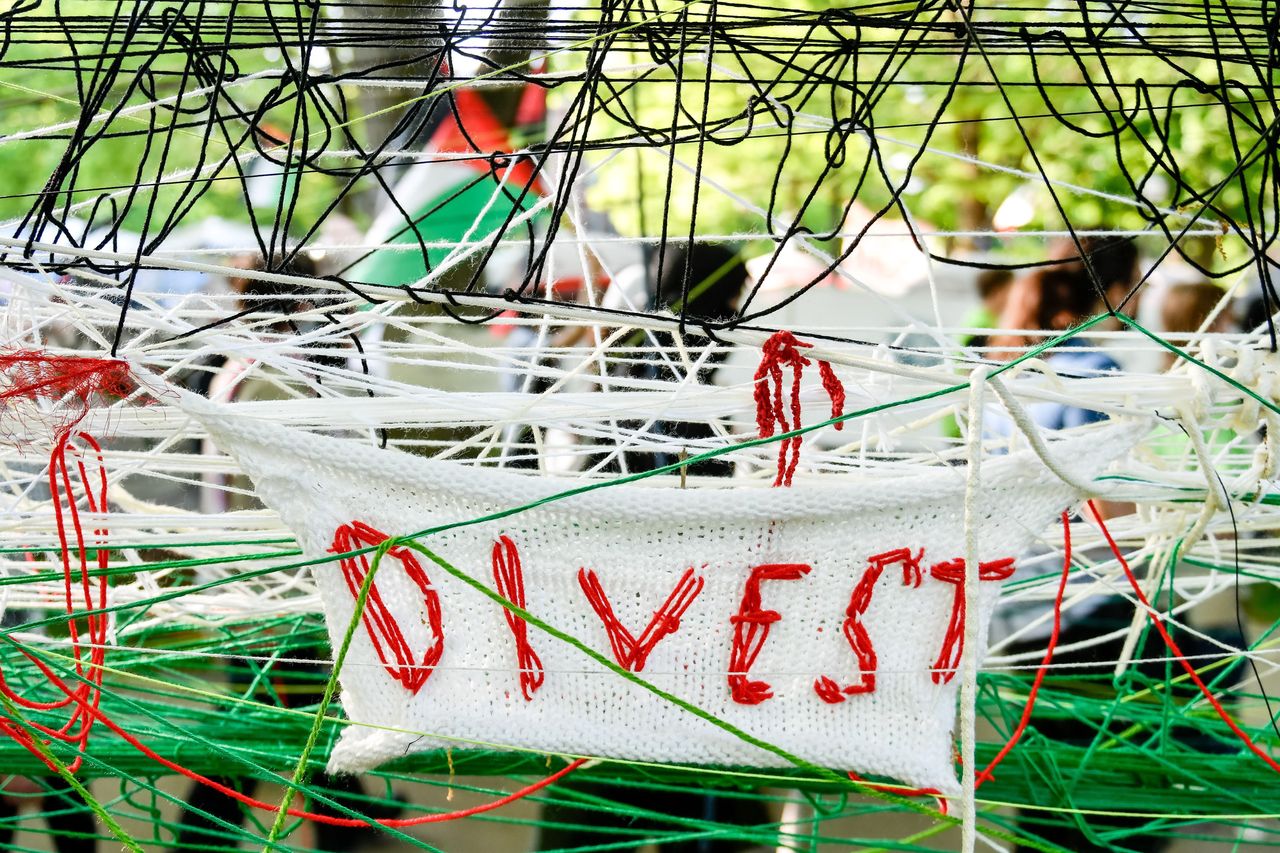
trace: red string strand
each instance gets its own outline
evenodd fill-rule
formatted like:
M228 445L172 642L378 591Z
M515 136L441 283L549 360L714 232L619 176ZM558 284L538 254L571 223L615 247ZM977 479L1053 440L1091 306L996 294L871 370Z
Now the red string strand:
M512 540L504 535L495 542L492 551L492 569L497 591L511 604L521 609L526 609L526 597L523 570L518 549ZM544 684L545 675L541 660L533 649L528 637L528 628L526 620L511 610L504 608L504 616L515 641L521 691L526 701L531 701L534 693Z
M1218 715L1244 745L1272 769L1280 773L1280 765L1267 753L1261 749L1247 733L1243 731L1205 684L1164 626L1162 617L1151 607L1132 570L1109 531L1101 514L1092 501L1087 502L1111 550L1122 568L1131 587L1163 641L1196 686Z
M445 637L439 596L422 566L408 549L398 546L389 549L385 556L400 563L406 575L420 591L432 640L417 662L397 620L382 598L376 580L369 586L365 609L361 617L376 654L388 673L411 693L418 693L434 671L443 654ZM344 554L381 544L391 537L359 521L337 527L331 549L333 553ZM368 553L340 558L341 571L352 596L357 599L371 567Z
M975 788L994 778L992 774L995 769L1013 749L1020 740L1029 724L1039 691L1053 659L1060 634L1062 605L1069 577L1072 557L1072 546L1069 515L1065 510L1062 515L1064 549L1063 566L1053 606L1053 622L1050 636L1043 659L1035 674L1021 718L1005 744L984 769L976 775Z
M63 700L43 701L24 698L9 686L0 669L0 692L17 706L42 712L76 705L66 723L56 728L30 720L27 725L47 738L75 745L80 753L84 753L95 720L89 709L96 708L100 700L109 616L102 612L107 602L107 580L104 572L95 580L89 579L90 548L98 569L104 570L108 567L107 527L94 528L90 545L78 512L81 499L90 513L101 516L107 509L107 482L100 444L86 433L62 433L50 455L48 473L64 578L64 602L75 673L78 677L74 687L68 687L62 679L46 671L46 681L66 696ZM56 768L37 746L34 735L24 727L3 720L0 729L56 772ZM83 758L78 755L66 768L73 773L80 768ZM84 623L87 635L82 639L80 620ZM84 445L93 458L86 463L86 450L78 445ZM86 658L83 644L86 640L90 647ZM33 657L22 649L28 660Z
M848 771L847 775L852 780L860 783L870 789L894 794L905 797L926 796L933 797L937 802L939 811L944 816L948 814L949 808L948 802L939 789L935 788L906 788L897 785L867 782L859 775L853 771Z

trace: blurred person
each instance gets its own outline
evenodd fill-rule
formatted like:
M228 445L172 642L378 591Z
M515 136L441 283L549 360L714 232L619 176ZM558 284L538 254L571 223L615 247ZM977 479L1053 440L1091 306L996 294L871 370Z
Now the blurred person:
M1147 663L1132 664L1119 680L1114 672L1125 642L1125 630L1134 618L1134 605L1123 596L1096 594L1062 611L1054 666L1068 666L1067 674L1052 678L1054 689L1096 695L1100 689L1129 690L1129 680L1163 683L1167 677L1166 657L1171 654L1155 631L1146 631L1132 657ZM1094 281L1080 264L1043 268L1014 282L1000 323L1003 331L993 334L991 343L1007 361L1065 331L1094 314L1100 301ZM1039 825L1037 809L1019 810L1019 826L1075 853L1101 853L1115 848L1100 839L1098 832L1131 829L1136 833L1114 842L1139 853L1157 853L1168 848L1168 840L1138 832L1142 819L1100 816L1088 818L1090 829L1055 824ZM992 624L993 637L1019 631L1018 639L1007 646L1003 653L1041 660L1050 628L1048 601L1012 601L999 607ZM1127 717L1090 722L1063 715L1049 707L1037 706L1030 725L1037 733L1057 743L1086 750L1100 738L1111 738L1131 724ZM1115 359L1080 335L1064 340L1041 357L1054 372L1071 377L1094 377L1121 370ZM1058 430L1104 421L1108 415L1087 406L1062 403L1034 403L1026 406L1030 416L1041 429ZM1198 289L1179 294L1168 306L1170 322L1180 327L1202 323L1222 295L1219 288L1212 304L1205 308L1208 294ZM1080 517L1093 523L1132 514L1132 503L1097 500ZM1185 655L1212 659L1225 657L1219 645L1194 635L1180 634L1177 640ZM989 432L1004 437L1015 429L1006 414L992 412L985 421ZM1207 752L1226 748L1206 736L1188 735L1188 742ZM1108 548L1080 555L1092 563L1113 558ZM1191 698L1185 682L1169 685L1169 692ZM1112 296L1123 284L1123 277L1110 279ZM1242 640L1237 632L1223 640L1238 647ZM1020 562L1030 563L1038 552L1032 552ZM1097 638L1118 633L1117 637L1100 642ZM1119 268L1127 269L1133 261L1124 259ZM1135 563L1133 570L1141 574L1143 567ZM1037 849L1020 845L1018 851ZM1028 628L1038 618L1038 628Z
M249 253L235 256L227 263L231 268L244 271L248 275L228 275L226 284L235 299L235 311L277 311L283 319L268 328L277 331L289 331L289 316L309 306L301 297L301 289L294 286L261 281L253 278L252 271L266 271L266 263L259 253ZM231 379L246 367L244 360L230 358L220 353L214 353L192 367L186 379L186 388L207 398L226 395ZM307 254L301 252L283 268L273 271L288 275L313 276L317 273L315 266Z
M283 400L292 398L276 372L259 364L253 359L215 353L194 371L190 386L192 390L218 402L237 402ZM237 310L277 314L277 319L262 328L279 335L300 332L295 316L311 308L304 289L294 285L263 281L254 277L251 272L265 270L266 264L260 255L250 254L235 258L230 265L251 274L229 277L228 284L237 298ZM206 485L201 494L201 510L207 514L259 507L247 478L242 475L228 476L216 473L206 473L203 478ZM299 253L291 262L275 272L287 275L314 277L316 267L305 253ZM337 367L345 363L345 358L318 353L307 357L305 361ZM217 454L217 448L207 439L201 449L204 454Z
M1075 240L1064 238L1053 245L1050 253L1052 258L1069 262L1054 268L1082 276L1094 292L1093 306L1086 315L1095 315L1111 309L1122 310L1130 317L1137 316L1141 291L1135 292L1128 302L1123 302L1139 278L1139 252L1136 243L1129 237L1107 233L1101 228L1091 228L1094 233L1079 237ZM1092 327L1100 331L1117 331L1123 326L1118 319L1111 317Z
M726 320L733 315L748 277L747 269L739 251L717 243L694 242L671 245L665 253L655 254L650 263L652 277L656 282L651 309L669 311L693 324ZM707 341L700 335L696 340ZM685 292L686 280L688 284L687 296Z
M525 314L526 322L503 323L501 316L487 326L490 333L507 353L500 389L507 394L543 394L556 383L558 352L594 343L593 332L606 333L600 327L586 324L562 326L549 324L545 317L534 322L536 315ZM555 426L542 426L540 436L535 436L535 427L525 423L508 423L502 431L502 457L509 467L562 472L572 469L579 460L571 455L559 456L544 451L555 446L573 447L578 439L571 431ZM585 247L585 276L565 276L551 283L541 282L537 291L568 301L578 300L613 308L626 307L616 299L620 291L617 279L611 279L596 255ZM520 265L513 271L511 281L514 288L522 284L526 265ZM522 317L522 311L508 311L515 318ZM526 249L526 262L532 258ZM540 459L539 444L543 449Z
M503 391L504 377L511 375L504 358L493 351L498 343L494 325L483 320L491 310L433 302L408 300L396 303L385 319L361 332L371 373L398 388L393 393L412 395L419 389L449 393L490 393ZM472 459L486 452L486 442L466 444L487 428L479 426L410 426L387 427L379 430L383 445L389 443L402 451L430 457L449 450L453 459Z
M1093 314L1099 300L1095 285L1081 264L1042 267L1012 283L996 332L991 335L992 357L1009 361L1068 330ZM1041 654L1049 635L1049 603L1041 601L1016 601L1003 604L993 616L992 637L1018 632L1018 638L1004 650L1013 655ZM1060 645L1086 640L1128 624L1133 611L1122 597L1094 596L1061 613ZM1093 376L1121 369L1116 361L1081 337L1069 337L1040 357L1053 372L1076 377ZM1026 405L1027 413L1039 428L1054 431L1103 421L1107 416L1098 410L1061 403L1042 402ZM1060 827L1041 829L1034 824L1035 810L1019 810L1019 824L1023 829L1043 835L1052 842L1081 853L1108 849L1092 843L1086 832ZM1032 726L1045 737L1068 744L1086 746L1094 739L1095 731L1086 724L1070 720L1033 717ZM1017 429L1003 408L994 407L984 418L984 430L989 437L1009 438ZM1102 668L1119 647L1087 648L1076 655L1076 663L1096 663ZM1015 580L1023 567L1044 553L1043 548L1023 556ZM1106 519L1133 511L1131 506L1102 511ZM1064 663L1067 656L1059 652L1053 663ZM1136 846L1134 850L1155 851L1160 847ZM1019 845L1016 851L1035 849Z
M974 330L961 336L960 343L965 347L980 349L986 346L989 335L980 330L990 330L998 328L1015 277L1011 270L1003 269L986 269L981 271L975 279L975 288L980 300L980 305L970 312L962 323L963 328Z
M994 359L1010 360L1075 326L1092 315L1097 299L1096 290L1081 268L1073 266L1047 267L1018 279L1012 284L1000 322L1001 331L993 332L989 341ZM1082 336L1071 336L1040 357L1058 375L1083 378L1093 377L1120 371L1120 364L1105 351ZM1105 414L1091 408L1060 403L1034 403L1027 406L1028 413L1037 424L1046 429L1058 430L1106 420ZM1007 417L998 416L988 419L987 432L1006 436L1012 433L1013 424Z
M1212 315L1213 321L1202 331L1212 334L1233 331L1233 313L1229 303L1214 315L1226 295L1222 288L1209 282L1196 282L1173 285L1165 289L1160 301L1160 317L1164 331L1181 335L1189 335L1200 331Z
M746 265L737 249L709 242L668 245L663 253L653 252L644 267L627 268L618 274L606 294L618 287L625 291L625 300L615 301L615 305L633 304L637 309L685 319L685 327L649 331L635 329L615 347L622 357L610 371L618 376L647 382L713 384L719 368L730 353L724 348L712 349L701 361L695 377L688 377L676 343L688 350L691 359L697 361L702 350L713 345L702 325L732 318L749 277ZM675 443L693 445L712 439L718 433L709 421L659 421L647 427L650 433L670 437ZM684 453L680 452L627 451L624 455L627 471L641 471L676 463ZM720 459L710 459L688 465L684 472L698 476L731 476L733 464ZM569 328L556 344L567 346L585 341L586 327ZM640 430L644 422L632 420L619 423L623 429ZM600 470L621 472L621 464L613 459ZM690 446L687 452L698 453L707 448ZM612 454L612 446L602 452ZM689 290L684 292L687 277Z
M679 381L683 366L674 350L678 338L687 349L699 349L713 345L711 339L694 331L701 323L722 321L732 317L748 278L747 269L738 251L718 244L696 242L669 248L659 269L657 256L652 260L652 273L655 285L652 309L668 311L687 322L684 330L654 332L656 345L669 350L666 360L652 354L641 370L645 377L671 382ZM694 444L713 438L716 432L709 422L702 421L663 421L655 424L654 431L679 441ZM696 377L699 385L712 385L719 367L728 356L728 349L717 348L704 359ZM703 476L731 476L733 464L721 459L709 459L688 466L688 473ZM659 466L674 463L678 458L671 454L658 454L653 464ZM686 279L689 285L687 299L684 292Z

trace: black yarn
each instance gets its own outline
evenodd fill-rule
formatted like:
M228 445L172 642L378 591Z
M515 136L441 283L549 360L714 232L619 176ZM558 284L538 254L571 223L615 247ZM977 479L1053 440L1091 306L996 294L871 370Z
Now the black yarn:
M485 292L484 270L501 244L521 244L526 258L517 280L500 284L509 305L538 306L551 255L590 157L642 147L668 159L661 182L640 189L646 199L674 203L677 151L692 150L694 194L680 218L689 226L676 236L669 215L645 224L660 237L650 250L660 272L674 244L695 242L706 216L706 174L711 155L757 139L779 143L777 161L758 163L766 233L777 249L769 270L791 242L832 244L856 202L872 208L870 221L835 251L823 274L772 305L748 290L730 318L678 317L706 333L762 324L848 260L883 217L911 218L908 190L920 178L938 130L971 124L1005 128L1025 149L1104 304L1123 312L1151 276L1149 267L1115 305L1054 179L1053 161L1073 152L1044 150L1035 129L1048 123L1084 141L1112 143L1107 171L1151 236L1141 247L1161 260L1175 252L1202 276L1221 279L1252 270L1271 349L1278 345L1270 317L1280 306L1269 252L1280 230L1274 70L1280 57L1280 14L1272 7L1161 1L1005 7L932 1L791 9L717 0L668 8L637 0L497 6L461 14L434 1L412 5L291 0L177 5L151 0L111 3L94 15L34 0L0 13L0 75L40 69L80 108L73 128L10 144L58 146L61 155L39 191L0 195L30 205L9 228L14 240L65 244L68 254L3 249L0 260L19 270L71 274L83 269L118 281L120 308L111 351L123 344L141 260L197 215L210 191L233 183L252 213L250 157L283 172L332 182L318 214L302 221L303 178L293 179L267 216L246 215L267 270L285 269L315 242L327 217L374 203L403 220L388 239L411 238L425 272L434 268L427 234L460 196L477 186L497 185L504 169L528 163L550 197L538 221L517 222L537 195L532 187L508 183L499 202L503 225L461 269L450 290L474 296ZM430 157L421 142L432 129L459 120L457 89L474 78L457 70L465 60L497 104L503 87L535 86L568 94L540 136L513 153L492 151L463 131L479 152L450 159L483 165L470 182L443 195L425 212L397 194L396 176ZM1196 112L1220 118L1213 128L1234 166L1215 176L1183 154L1181 120ZM344 85L394 83L402 103L379 133ZM1247 251L1229 263L1207 265L1187 244L1188 233L1209 221ZM945 265L1022 270L1071 262L1049 256L992 262L947 253L917 240L931 261ZM105 145L123 140L138 146L138 157L109 182L89 166ZM787 170L789 155L816 136L824 142L822 160L805 176ZM956 113L957 97L988 91L1006 115ZM918 118L885 120L909 86L928 93ZM118 248L129 230L138 232L126 262L76 257L72 250ZM663 121L649 121L645 92L675 92ZM652 67L624 75L610 70L606 58L621 51ZM350 266L333 278L357 296L375 298L378 283L352 281ZM247 83L263 50L279 52L275 73ZM461 323L488 322L497 310L474 316L447 302L442 309ZM1126 77L1127 63L1150 60L1159 73ZM724 91L739 97L735 107L718 115L711 103ZM124 116L131 103L160 98L169 102ZM534 61L550 54L555 75L536 74ZM883 135L910 136L890 153ZM830 128L814 128L806 116L828 116ZM818 215L835 195L834 222ZM201 329L241 319L235 313Z

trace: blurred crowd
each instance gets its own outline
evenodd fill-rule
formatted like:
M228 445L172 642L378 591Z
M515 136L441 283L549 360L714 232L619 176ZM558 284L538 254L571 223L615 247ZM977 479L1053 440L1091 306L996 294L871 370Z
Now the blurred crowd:
M1055 342L1039 356L1058 375L1088 377L1120 371L1130 353L1113 349L1122 322L1113 315L1073 334L1083 321L1113 311L1144 319L1177 345L1204 334L1256 330L1266 323L1266 311L1259 297L1230 300L1222 286L1203 280L1144 282L1141 252L1134 240L1096 230L1079 240L1063 240L1051 245L1048 262L1024 270L992 266L971 275L973 293L958 300L973 307L956 338L957 357L1005 362ZM749 262L736 247L697 242L672 244L610 278L597 265L592 280L555 288L558 298L590 300L620 314L619 328L628 312L658 312L684 317L681 327L621 336L616 349L633 353L607 368L642 387L677 380L684 369L668 356L677 346L706 352L694 371L700 383L718 383L729 349L716 346L707 322L731 319L758 284L758 270L768 267L771 278L801 285L819 275L825 288L837 286L829 271L790 252L771 265ZM422 387L460 391L493 389L492 371L467 372L468 355L392 359L391 367L379 367L378 346L412 343L417 328L427 344L437 340L412 324L387 323L373 335L337 346L300 345L298 363L322 382L326 370L344 367ZM300 337L331 320L314 301L314 289L265 282L253 274L264 269L310 280L329 272L323 259L301 252L286 264L268 264L258 255L234 256L230 265L246 274L219 281L209 276L197 287L232 295L239 318L252 316L254 333ZM548 331L499 320L489 326L459 326L470 348L482 352L487 347L524 348L534 354L499 377L501 389L525 393L543 390L551 383L536 368L540 358L561 358L600 339L586 326L568 325ZM757 799L632 789L573 782L574 800L607 799L650 812L746 826L769 822L764 804ZM282 400L300 394L297 385L245 355L206 355L186 371L186 387L212 399L237 402ZM563 805L549 807L540 827L539 849L618 843L618 827L639 828L630 817L611 821L602 810ZM178 846L218 842L228 827L244 820L236 803L197 787L178 826ZM164 499L215 513L255 508L250 484L241 478L206 473L203 486ZM1063 644L1071 644L1128 624L1133 608L1122 599L1103 598L1063 616ZM642 425L661 447L706 448L726 433L716 422L658 421ZM578 455L598 471L639 471L678 461L675 451L623 452L602 445L598 453ZM1028 411L1043 429L1056 430L1105 420L1106 415L1083 404L1036 403ZM412 451L431 453L470 434L465 431L406 429L382 432L382 438ZM71 810L57 820L70 835L55 836L56 849L73 853L94 849L84 811ZM732 853L752 849L752 844L724 839L702 839L659 845L667 853ZM1105 643L1072 656L1083 678L1102 670L1119 649ZM1041 722L1042 731L1064 742L1087 743L1096 731L1059 722ZM321 828L307 843L316 849L349 850L358 836ZM728 477L735 473L732 463L706 459L687 468L692 477ZM291 692L304 703L315 689L315 666L298 664L299 686ZM446 320L441 306L407 303L402 310L419 318ZM363 794L358 780L320 779L333 791L357 798ZM989 437L1007 436L1013 428L1007 417L986 418ZM1102 850L1083 834L1054 841L1079 851ZM823 316L822 326L854 325L855 298L849 298L850 316ZM55 809L70 793L47 781L46 807ZM1043 647L1044 637L1033 632L1012 645L1012 652ZM1122 518L1133 506L1102 503L1098 513L1105 518ZM954 417L945 426L943 440L959 441L964 425ZM1129 839L1134 850L1160 850L1158 842ZM504 436L504 444L529 443L515 428ZM0 797L0 818L14 814L14 802ZM274 677L287 682L294 673L281 666ZM1029 611L1013 614L1015 623L1037 615ZM512 466L537 464L517 454ZM558 355L537 355L540 347Z

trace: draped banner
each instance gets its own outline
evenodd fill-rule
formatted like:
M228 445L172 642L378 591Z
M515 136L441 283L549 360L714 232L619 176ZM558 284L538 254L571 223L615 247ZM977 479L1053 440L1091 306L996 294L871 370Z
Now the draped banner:
M421 543L458 569L661 690L794 755L823 766L954 792L952 737L964 635L964 500L966 468L938 467L914 473L845 474L800 481L791 489L736 486L685 490L636 484L613 486L562 499L506 517L425 536ZM351 719L331 757L331 770L358 771L418 750L452 747L517 748L648 761L762 767L788 762L622 677L577 648L538 629L416 551L397 546L381 561L340 678L342 704ZM232 409L192 400L186 405L253 479L258 493L295 532L307 556L335 558L314 568L335 648L347 630L372 554L338 558L391 537L482 517L548 497L580 483L419 458L346 439L316 436L232 413ZM982 467L978 531L981 640L1000 587L1034 539L1080 497L1029 452L989 458ZM1076 482L1089 481L1133 442L1132 428L1106 425L1049 446Z

